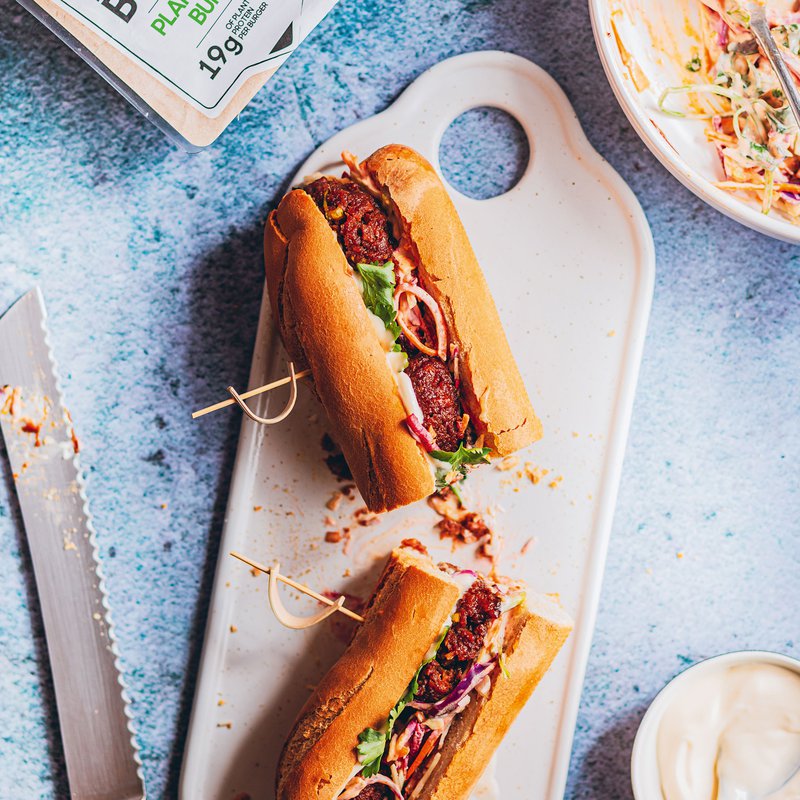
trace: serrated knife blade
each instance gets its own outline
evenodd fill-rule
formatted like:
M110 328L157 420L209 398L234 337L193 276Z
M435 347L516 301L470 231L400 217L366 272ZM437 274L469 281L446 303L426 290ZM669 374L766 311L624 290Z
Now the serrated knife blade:
M0 319L0 424L11 466L28 542L43 619L71 797L75 800L132 800L146 797L110 616L79 460L79 448L68 410L64 406L47 332L45 305L38 287L25 294Z

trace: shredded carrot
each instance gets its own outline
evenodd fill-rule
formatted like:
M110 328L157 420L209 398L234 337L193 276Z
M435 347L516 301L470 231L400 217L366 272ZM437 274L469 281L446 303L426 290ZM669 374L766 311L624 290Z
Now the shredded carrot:
M439 737L439 732L432 732L418 753L414 761L409 768L406 777L406 782L431 752Z
M733 181L722 181L713 183L718 188L730 190L739 190L762 191L767 187L762 183L740 183ZM800 184L780 183L775 183L773 187L775 191L783 191L798 194L800 194Z

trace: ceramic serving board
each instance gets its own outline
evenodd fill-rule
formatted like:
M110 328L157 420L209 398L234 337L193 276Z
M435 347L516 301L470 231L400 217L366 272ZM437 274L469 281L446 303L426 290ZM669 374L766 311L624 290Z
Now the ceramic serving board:
M563 92L545 72L520 57L495 51L459 56L437 65L414 82L389 109L336 135L313 154L298 172L297 180L316 171L341 171L339 152L347 148L363 157L387 142L405 143L419 150L438 168L439 140L454 118L473 107L496 106L517 117L530 141L531 159L518 184L504 195L480 202L450 190L485 272L527 387L544 425L545 438L520 454L517 466L504 471L492 466L474 471L468 479L468 506L484 512L505 541L499 571L524 578L539 591L556 593L576 622L574 633L500 747L488 793L508 800L526 797L553 800L562 796L594 621L653 286L654 250L647 222L632 192L588 143ZM273 799L275 766L283 741L311 688L345 648L346 624L329 622L300 633L280 627L269 610L266 579L226 554L237 549L266 564L279 560L284 573L322 590L368 598L386 554L405 537L418 537L437 558L487 567L471 546L440 542L433 526L438 519L425 502L384 515L377 523L361 527L354 519L361 499L344 499L335 511L325 507L340 485L324 463L327 420L308 387L301 387L298 405L286 422L269 427L243 422L217 569L181 782L182 800ZM251 387L287 373L286 361L264 301L250 379ZM278 390L251 405L262 416L282 408L287 397ZM318 611L306 598L286 594L286 602L297 614ZM325 542L325 531L351 529L350 541Z

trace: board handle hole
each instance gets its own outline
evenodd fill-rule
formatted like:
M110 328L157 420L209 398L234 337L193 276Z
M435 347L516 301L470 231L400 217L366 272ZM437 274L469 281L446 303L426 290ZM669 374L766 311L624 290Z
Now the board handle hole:
M439 159L442 172L446 179L456 190L473 199L484 200L499 196L511 190L519 181L527 168L531 155L528 137L517 119L502 109L488 106L481 106L467 111L456 117L444 133L439 146Z

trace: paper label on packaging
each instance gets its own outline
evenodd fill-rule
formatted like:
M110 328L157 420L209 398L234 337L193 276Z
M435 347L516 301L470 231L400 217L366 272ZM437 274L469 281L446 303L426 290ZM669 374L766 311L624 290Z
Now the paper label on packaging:
M106 40L134 59L152 74L209 117L217 117L245 80L252 75L278 66L308 31L302 31L301 17L305 6L320 4L301 0L55 0L61 8L90 26ZM334 0L327 0L325 10L334 4Z

